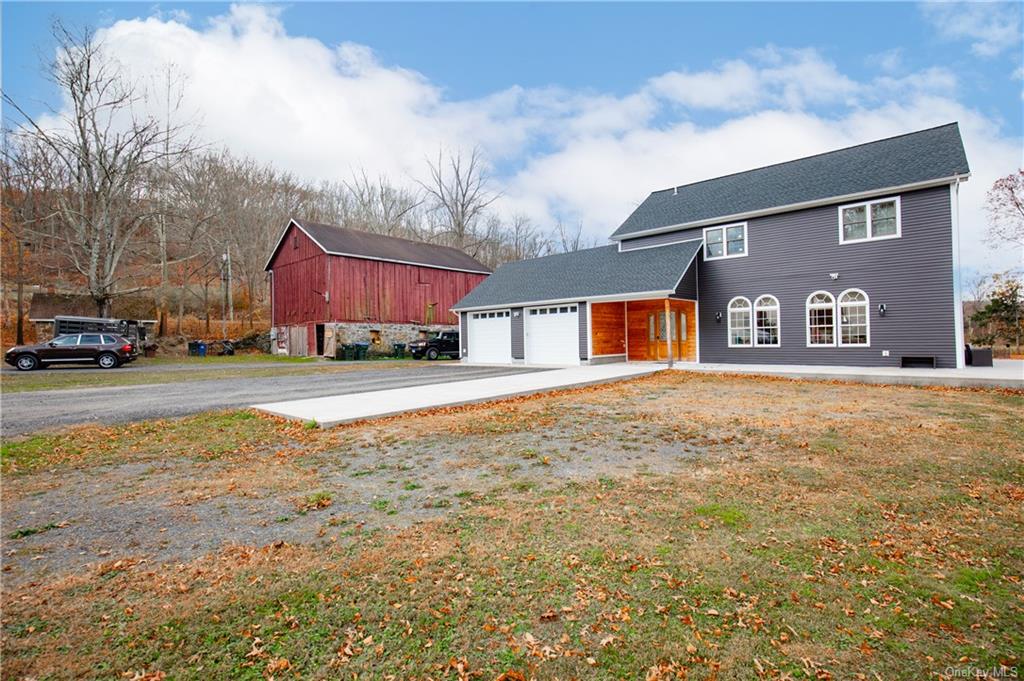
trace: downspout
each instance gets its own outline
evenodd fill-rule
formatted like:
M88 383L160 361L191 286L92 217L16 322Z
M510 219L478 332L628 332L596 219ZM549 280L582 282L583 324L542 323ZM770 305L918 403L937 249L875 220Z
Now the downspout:
M960 258L959 197L958 199L960 178L958 176L950 186L953 272L953 297L954 311L955 367L962 370L965 366L965 344L963 324L963 309Z

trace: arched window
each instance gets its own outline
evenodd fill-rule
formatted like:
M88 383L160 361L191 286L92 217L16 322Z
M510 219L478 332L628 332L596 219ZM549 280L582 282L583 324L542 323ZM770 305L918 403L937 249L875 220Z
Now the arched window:
M748 347L752 346L751 321L751 305L749 300L743 297L735 297L728 304L728 329L729 347Z
M858 289L848 289L839 295L839 346L870 346L869 327L869 299L866 293Z
M806 305L807 335L807 347L822 346L835 346L835 300L831 294L825 291L817 291L808 297Z
M756 346L780 347L780 308L778 300L772 295L763 295L756 300L754 306L754 315L755 325L754 342Z

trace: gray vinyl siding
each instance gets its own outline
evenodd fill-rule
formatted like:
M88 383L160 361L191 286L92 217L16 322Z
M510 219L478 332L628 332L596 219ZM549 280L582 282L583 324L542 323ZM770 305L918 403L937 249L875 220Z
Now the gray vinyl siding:
M512 359L521 360L525 359L524 334L524 322L525 318L523 308L511 308L511 347Z
M748 220L748 256L698 263L700 357L702 362L870 366L899 366L901 355L935 356L939 367L955 367L957 353L954 316L950 187L944 186L901 194L901 238L839 245L838 204ZM862 289L869 297L870 347L806 347L806 299L813 291L824 290L836 297L848 288ZM729 348L727 340L727 304L734 296L744 296L752 302L764 293L777 297L780 303L780 348ZM702 228L676 233L676 239L686 235L701 236ZM878 314L878 305L884 303L887 309L884 318ZM839 280L833 281L828 274L839 273ZM882 350L889 350L890 357L882 357Z
M692 263L683 276L675 290L675 296L686 299L696 301L698 298L698 271L700 256L699 253L694 259Z
M581 302L577 304L578 312L579 336L579 356L581 360L587 360L589 356L588 352L589 348L588 329L588 308L586 302Z
M468 356L468 313L462 312L460 315L460 334L461 356L464 358Z

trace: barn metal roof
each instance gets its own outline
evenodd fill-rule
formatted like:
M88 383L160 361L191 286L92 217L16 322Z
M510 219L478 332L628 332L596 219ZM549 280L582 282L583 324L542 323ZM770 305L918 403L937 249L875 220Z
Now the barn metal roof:
M272 262L280 247L288 228L293 224L303 231L323 250L328 254L393 262L435 268L476 273L488 274L492 271L479 261L460 250L455 248L384 235L302 220L292 219L286 227L268 260L265 270L269 270Z

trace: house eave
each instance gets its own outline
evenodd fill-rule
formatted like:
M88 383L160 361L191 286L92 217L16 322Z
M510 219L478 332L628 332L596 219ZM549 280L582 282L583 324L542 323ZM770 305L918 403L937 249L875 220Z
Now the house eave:
M463 307L456 306L449 309L453 312L467 312L547 305L563 304L581 302L612 302L667 297L674 293L674 289L653 291L631 292L595 296L591 295L584 295L541 300L536 300Z
M619 242L680 230L710 226L723 223L743 220L822 206L859 200L879 195L911 191L967 181L971 173L966 173L922 182L875 189L867 191L790 204L759 210L720 216L701 220L675 224L608 237L610 241Z

